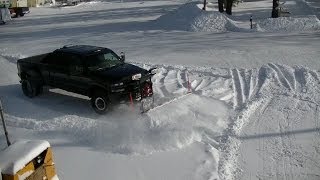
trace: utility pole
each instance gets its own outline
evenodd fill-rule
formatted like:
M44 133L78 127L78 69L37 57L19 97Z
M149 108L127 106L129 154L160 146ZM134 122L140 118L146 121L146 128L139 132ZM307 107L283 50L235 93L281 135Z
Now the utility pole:
M0 99L0 112L3 126L6 138L7 144L9 147L11 144L10 140L9 142L8 133L6 127L5 121L4 120L3 111L3 107Z

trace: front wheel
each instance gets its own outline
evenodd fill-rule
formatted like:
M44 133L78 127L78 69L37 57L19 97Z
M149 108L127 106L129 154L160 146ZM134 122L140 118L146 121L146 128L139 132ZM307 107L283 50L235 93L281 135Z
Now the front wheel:
M91 104L94 110L99 114L104 114L108 112L110 108L110 102L106 94L106 93L101 92L98 92L94 93L94 94L91 99Z

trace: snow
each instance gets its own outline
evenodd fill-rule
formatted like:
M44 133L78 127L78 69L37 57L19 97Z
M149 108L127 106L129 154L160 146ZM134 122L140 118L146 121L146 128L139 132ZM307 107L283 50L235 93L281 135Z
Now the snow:
M59 180L58 176L56 174L53 178L52 176L52 180Z
M246 1L233 8L233 16L217 13L217 4L213 1L208 4L208 11L201 10L202 5L200 1L191 2L186 0L162 1L125 1L85 2L74 7L47 7L31 8L31 13L22 18L15 19L0 29L0 98L3 102L9 134L12 141L24 138L38 140L47 139L52 146L58 176L62 179L175 179L287 179L319 179L320 146L319 133L320 76L319 49L320 45L319 30L319 14L316 10L319 4L317 0L291 0L286 2L285 7L291 12L291 16L270 20L272 0ZM16 60L28 56L49 52L61 47L66 44L85 44L109 47L117 52L125 51L127 61L148 69L155 66L160 70L153 78L156 108L141 116L136 106L134 110L127 104L120 105L107 115L97 115L90 107L89 98L58 89L45 89L43 94L33 99L26 98L22 93L17 75ZM5 139L1 128L0 147L5 147ZM249 19L253 15L254 29L250 30Z
M213 11L213 9L208 8L206 12L202 10L203 5L199 2L192 2L181 6L176 10L162 16L155 20L154 25L162 27L165 29L172 30L194 31L197 32L217 32L236 31L240 31L240 28L237 27L232 20L231 20L225 15L218 12Z
M261 21L257 23L257 27L260 31L275 32L284 32L305 31L315 31L320 30L320 23L319 19L315 16L311 16L309 17L294 17L296 18L288 17L282 17L275 19L271 18Z
M155 20L154 25L162 27L165 29L172 30L192 31L199 32L225 32L229 31L238 32L247 32L251 30L241 27L241 21L237 22L238 19L232 20L233 17L217 12L211 8L212 4L208 4L209 8L205 11L202 10L203 4L199 2L192 2L181 6L176 10L162 16ZM271 18L260 20L255 24L254 23L255 28L251 31L274 32L293 32L297 31L301 32L310 31L318 31L320 28L320 22L318 18L314 15L310 16L290 17L280 17L275 19Z
M20 170L27 164L36 157L49 147L50 147L49 143L47 141L39 140L20 140L13 143L8 147L1 152L0 159L1 164L0 165L1 172L4 174L13 175L17 173ZM28 173L30 172L25 172Z

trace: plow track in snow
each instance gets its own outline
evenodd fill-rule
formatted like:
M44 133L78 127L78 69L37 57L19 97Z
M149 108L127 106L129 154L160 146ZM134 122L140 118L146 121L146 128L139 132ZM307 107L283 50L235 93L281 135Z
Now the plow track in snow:
M273 87L274 91L279 90L283 92L287 91L293 94L299 95L307 93L309 90L313 94L319 90L312 88L313 85L317 85L320 81L318 72L313 70L306 69L305 67L292 67L271 63L268 64L258 69L231 69L230 72L232 81L233 97L233 105L234 109L240 109L245 108L246 105L256 98L258 98L262 87L269 88L269 89Z
M222 179L227 179L235 175L238 150L241 139L236 138L241 134L243 127L247 124L250 117L260 106L267 110L269 99L276 95L288 95L312 104L319 109L320 96L319 79L319 71L312 70L302 67L292 67L271 63L259 68L253 69L237 69L191 68L168 66L159 66L159 73L153 77L155 98L155 103L159 106L188 93L189 85L193 94L199 95L205 99L194 97L185 97L169 106L165 111L165 115L160 111L154 111L156 119L143 117L136 114L132 115L129 108L121 108L108 116L108 120L103 117L99 117L91 111L87 101L64 95L55 94L51 92L42 95L32 100L27 99L22 95L21 90L16 84L0 87L1 97L9 107L7 117L9 126L26 128L35 130L56 132L72 136L75 142L80 141L80 145L86 142L89 146L94 145L99 149L103 149L109 152L127 153L134 152L144 152L144 148L136 147L135 143L142 143L137 135L132 138L131 129L144 138L142 142L153 148L165 150L180 147L193 141L198 141L193 132L199 133L203 136L200 140L220 150L219 172ZM214 107L207 107L206 113L202 115L202 108L197 109L197 104L202 102L206 99L212 98L220 100L234 109L237 113L228 126L219 128L227 128L222 134L216 133L222 130L213 129L220 126L214 124L209 127L195 127L185 130L173 121L181 120L179 116L181 106L186 109L187 114L180 114L196 122L201 118L207 118L205 123L212 121L210 113L220 111ZM160 140L152 134L156 131L161 138L168 140L157 144L151 142ZM118 130L128 130L129 133L119 134ZM27 114L36 110L41 109L38 114ZM133 144L125 142L126 137L132 140ZM22 104L23 108L16 109L16 104ZM16 76L15 66L12 76ZM314 125L319 126L317 120ZM123 110L128 112L123 114ZM133 117L136 121L131 121ZM284 128L281 132L286 132Z
M301 152L309 151L309 148L299 145L299 140L295 134L305 133L309 132L319 134L319 119L316 114L313 117L312 114L317 113L320 105L320 90L319 71L311 70L304 67L297 66L293 67L270 63L258 69L231 69L230 72L232 80L233 98L233 108L236 110L237 114L231 122L226 130L223 139L222 163L220 165L220 174L222 179L250 179L252 176L269 178L276 176L281 179L287 177L294 179L296 173L308 171L307 166L315 163L301 157ZM253 159L265 158L262 162L261 172L255 171L255 168L259 169L251 160L247 151L255 151L260 156L256 157L252 153ZM268 167L268 157L274 157L274 159L281 159L281 164L274 164L280 171L274 171L272 167ZM313 140L304 142L313 146L320 143L313 138ZM314 178L313 175L300 175L298 177L303 179ZM319 168L309 168L314 172L319 171ZM313 156L313 152L311 149L308 156ZM240 154L243 161L237 161ZM307 130L299 130L305 125ZM268 136L277 138L268 140ZM296 113L295 117L290 115ZM247 133L254 135L247 136ZM264 145L269 142L269 146ZM272 114L268 111L274 111ZM257 142L252 140L257 139ZM264 114L267 112L271 114Z
M295 89L294 86L295 82L294 77L289 71L293 69L290 69L290 70L283 68L285 67L281 66L271 63L269 63L268 66L275 72L275 76L282 86L287 87L289 91L293 91Z

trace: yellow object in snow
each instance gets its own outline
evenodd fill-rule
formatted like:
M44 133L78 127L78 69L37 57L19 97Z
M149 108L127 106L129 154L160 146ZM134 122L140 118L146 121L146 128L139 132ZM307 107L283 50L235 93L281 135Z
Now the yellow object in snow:
M14 143L0 153L0 167L2 178L2 180L57 180L58 178L56 174L53 158L52 150L49 143L46 141L41 141L18 141Z

